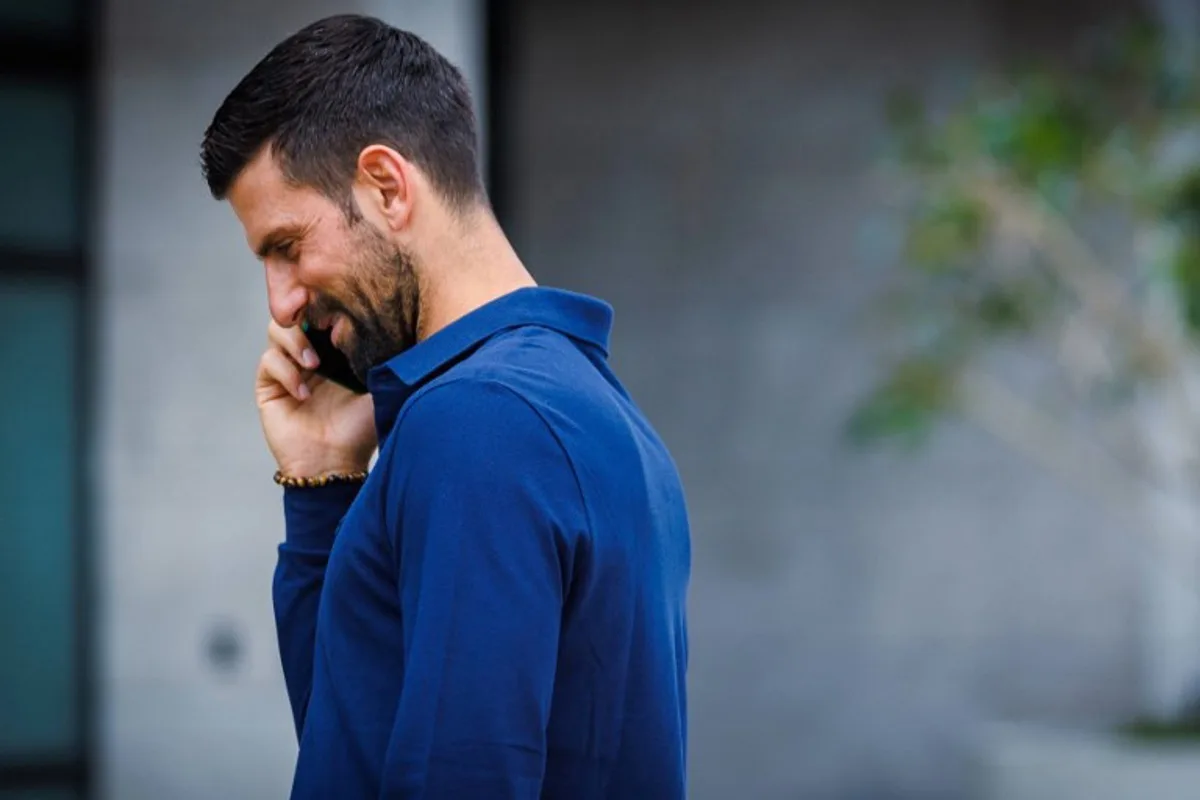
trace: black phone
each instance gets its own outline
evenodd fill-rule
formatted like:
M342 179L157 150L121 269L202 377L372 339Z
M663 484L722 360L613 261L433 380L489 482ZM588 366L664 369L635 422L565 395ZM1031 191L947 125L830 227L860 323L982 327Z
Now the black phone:
M312 327L305 323L303 329L320 362L315 372L320 375L358 394L368 394L368 388L354 373L346 356L331 343L331 330Z

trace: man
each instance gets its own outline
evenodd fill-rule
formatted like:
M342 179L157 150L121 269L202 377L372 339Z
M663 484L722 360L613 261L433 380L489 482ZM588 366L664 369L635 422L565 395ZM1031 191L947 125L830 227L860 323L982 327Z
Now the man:
M255 392L267 443L277 463L287 529L273 584L280 652L300 744L293 798L668 800L685 797L685 599L690 567L689 529L680 481L668 452L606 364L611 309L600 300L536 286L491 214L477 166L477 133L461 73L418 37L364 16L337 16L315 23L279 44L227 96L205 134L201 162L212 195L229 201L265 269L271 321ZM304 326L326 328L371 392L361 396L321 377Z

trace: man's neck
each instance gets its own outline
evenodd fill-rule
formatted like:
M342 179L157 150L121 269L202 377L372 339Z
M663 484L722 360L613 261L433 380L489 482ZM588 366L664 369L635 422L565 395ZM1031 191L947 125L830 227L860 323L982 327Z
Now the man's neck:
M490 211L482 210L460 222L461 229L448 236L438 249L438 262L429 264L428 274L436 277L424 281L421 290L418 339L422 340L484 305L521 288L536 286L535 282Z

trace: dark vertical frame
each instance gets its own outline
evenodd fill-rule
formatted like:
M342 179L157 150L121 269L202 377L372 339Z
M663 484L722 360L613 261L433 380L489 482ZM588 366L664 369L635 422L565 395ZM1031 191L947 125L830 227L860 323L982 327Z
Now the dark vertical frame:
M70 87L77 105L74 157L80 182L76 187L78 244L74 250L50 253L32 252L0 244L0 272L6 277L32 275L62 278L76 285L80 313L76 320L74 448L77 460L73 485L75 520L72 542L74 576L76 739L72 755L48 754L44 757L13 762L0 761L0 790L70 789L87 800L95 796L96 702L94 675L94 601L92 536L94 506L90 472L93 405L90 401L96 350L94 299L92 272L96 202L95 162L99 71L97 67L102 33L101 6L96 2L77 0L76 24L68 32L0 31L0 75L32 83Z
M95 579L96 482L92 473L96 407L93 402L102 338L98 309L95 268L100 204L99 163L102 141L99 135L103 74L104 13L106 6L103 0L74 0L80 7L80 44L83 66L79 81L79 135L75 142L79 181L79 245L81 264L79 283L81 301L77 323L76 435L78 460L75 487L78 513L75 535L77 694L79 775L76 789L81 800L91 800L98 795L95 765L99 760L98 693L96 661L99 608Z
M520 0L485 0L483 5L484 35L484 67L486 88L487 140L487 174L485 178L492 207L499 222L507 229L512 223L512 204L513 200L511 163L514 109L511 95L513 66L516 55L516 7Z

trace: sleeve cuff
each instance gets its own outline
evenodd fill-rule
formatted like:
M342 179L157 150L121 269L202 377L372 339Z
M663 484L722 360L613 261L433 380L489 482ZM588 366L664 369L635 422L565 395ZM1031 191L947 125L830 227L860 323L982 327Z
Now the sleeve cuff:
M285 545L293 549L329 551L339 523L361 489L361 483L336 483L316 488L285 488L283 494L285 525Z

